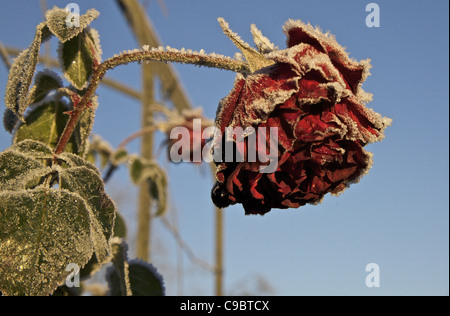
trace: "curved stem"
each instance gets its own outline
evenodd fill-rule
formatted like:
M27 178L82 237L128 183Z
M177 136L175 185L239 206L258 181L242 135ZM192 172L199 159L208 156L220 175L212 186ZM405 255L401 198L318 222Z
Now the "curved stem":
M176 62L216 68L228 70L236 72L248 72L248 65L244 62L227 57L214 54L207 55L202 52L180 51L172 49L165 50L161 49L151 49L137 50L123 53L117 56L112 57L96 67L93 72L91 81L82 99L78 104L74 104L74 108L70 115L69 120L63 132L55 149L55 154L57 155L63 152L73 133L79 121L84 110L90 106L91 100L95 93L101 81L108 70L113 69L118 66L134 62L156 61L171 62Z
M126 147L129 143L138 138L142 136L153 132L157 130L157 127L153 125L142 129L139 131L135 133L134 133L128 137L119 144L118 149Z

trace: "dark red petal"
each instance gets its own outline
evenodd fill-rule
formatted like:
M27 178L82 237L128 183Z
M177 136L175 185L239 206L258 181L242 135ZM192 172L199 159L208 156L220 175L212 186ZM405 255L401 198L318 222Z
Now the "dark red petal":
M298 91L297 81L292 72L289 65L278 65L277 67L265 68L266 72L257 73L250 75L244 79L238 79L232 92L220 102L216 120L216 126L223 134L226 127L234 127L239 126L245 129L246 128L265 122L267 118L274 109L277 104L282 104Z
M319 51L328 55L333 64L343 76L351 88L353 93L357 93L358 88L365 79L367 77L370 66L368 61L362 62L361 63L349 58L348 54L342 46L338 44L333 36L327 33L325 34L309 25L299 21L291 21L286 22L284 29L287 36L287 44L289 48L303 43L310 45Z
M349 99L345 99L340 103L336 104L333 108L333 111L340 121L347 126L348 130L347 137L352 140L357 140L363 142L364 144L374 142L381 140L383 136L382 132L387 124L383 124L383 119L379 115L359 104L353 102Z
M232 120L235 113L235 109L238 104L239 98L243 87L245 83L245 79L238 75L235 82L233 89L228 95L219 102L219 106L217 112L215 125L220 131L223 134L227 126L230 126Z

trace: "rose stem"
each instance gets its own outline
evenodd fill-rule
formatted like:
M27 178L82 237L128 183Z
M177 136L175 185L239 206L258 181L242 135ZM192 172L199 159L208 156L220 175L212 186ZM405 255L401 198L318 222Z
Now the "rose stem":
M94 68L91 81L82 99L78 104L74 104L74 108L70 115L69 120L63 132L55 149L55 154L58 155L63 152L73 133L85 109L89 107L90 101L94 95L100 83L107 71L121 65L127 64L133 62L157 61L172 62L176 62L216 68L238 72L248 72L248 67L246 63L226 57L192 52L151 50L140 50L142 51L127 52L111 58Z

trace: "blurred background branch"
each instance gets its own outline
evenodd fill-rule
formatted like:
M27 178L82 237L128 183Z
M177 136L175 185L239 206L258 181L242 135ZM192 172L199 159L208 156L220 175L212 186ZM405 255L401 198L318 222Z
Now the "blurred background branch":
M5 47L1 41L0 42L0 56L3 62L7 68L8 69L10 69L12 64L11 63L8 51L6 47Z

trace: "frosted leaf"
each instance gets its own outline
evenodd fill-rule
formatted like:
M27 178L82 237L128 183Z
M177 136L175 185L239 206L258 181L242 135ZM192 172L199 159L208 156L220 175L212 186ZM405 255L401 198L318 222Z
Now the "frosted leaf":
M94 275L101 270L104 264L99 264L95 255L93 255L87 263L82 269L81 268L79 273L80 279L80 281L84 281L88 279Z
M97 32L89 28L67 42L61 43L58 50L60 62L65 77L76 89L81 90L87 87L88 81L92 74L94 66L100 63L100 56L101 54L99 45Z
M98 262L102 263L106 261L109 255L109 240L112 236L116 210L114 203L105 192L103 182L98 173L87 167L77 167L59 170L59 184L60 188L71 192L77 193L80 197L86 201L87 206L91 219L91 235L96 255Z
M100 159L100 167L103 168L107 166L113 153L113 149L111 145L100 137L101 136L95 135L94 136L89 145L89 150L94 156L98 156Z
M11 109L7 108L4 113L3 118L3 123L4 127L7 132L12 133L14 130L19 120L17 116Z
M6 150L17 151L23 153L24 155L31 156L36 159L49 159L53 158L53 153L50 147L47 145L38 141L30 140L28 139L14 145L10 148Z
M47 69L40 72L35 76L35 83L30 91L29 102L30 104L37 103L43 100L48 94L50 92L59 88L64 87L61 78L54 72Z
M113 261L114 265L108 269L106 277L109 287L109 296L161 296L165 295L165 289L163 279L154 266L141 260L128 260L128 247L124 240L120 238L113 238L111 241L111 245L113 256Z
M103 53L100 42L100 36L97 30L93 28L89 27L83 32L87 35L86 36L88 41L90 41L91 49L91 54L93 54L93 57L98 64L101 63L102 59L102 55Z
M93 256L91 259L83 269L81 269L80 274L81 280L87 279L93 275L97 272L102 268L103 264L98 263L96 256ZM113 236L120 238L126 238L127 234L127 230L125 221L118 211L116 215L114 226L114 232ZM111 238L110 245L112 242L116 238Z
M113 236L116 237L122 238L126 238L127 234L127 230L126 223L122 215L118 212L116 212L116 217L114 225L114 232Z
M130 172L130 176L133 182L138 185L145 181L148 181L151 195L158 203L156 215L157 216L163 215L167 209L167 176L164 170L159 166L157 162L153 160L149 160L138 158L134 158L131 162L129 168Z
M129 156L127 150L124 148L118 148L113 154L111 158L111 163L116 166L121 165L119 164L125 163L129 160Z
M252 73L260 69L275 64L272 60L267 59L264 55L257 51L253 48L247 43L242 40L238 34L233 32L230 28L228 23L222 18L219 18L218 21L225 35L231 39L233 43L237 46L244 56L247 62L249 68Z
M260 30L255 26L257 25L252 24L251 27L251 34L252 32L254 42L259 51L260 52L264 54L269 53L273 51L278 49L268 38L264 36Z
M155 173L154 177L149 177L148 180L150 188L150 192L153 199L157 201L158 205L157 206L157 210L154 216L160 216L164 215L167 210L167 177L164 171L161 168L160 171Z
M130 282L131 291L133 296L165 296L165 289L164 282L162 277L154 266L141 260L131 260L128 264L128 275ZM114 267L108 269L107 279L111 296L119 296L121 292L120 289L120 277L117 271Z
M84 159L77 155L69 153L63 153L57 157L61 159L65 162L71 167L73 168L78 167L85 167L89 169L95 173L100 177L100 173L96 166Z
M106 278L110 288L110 292L113 292L111 289L114 289L114 295L111 296L133 296L129 276L128 253L128 247L126 243L123 239L119 238L113 238L111 241L112 257L113 265L107 272ZM110 280L112 273L114 276L114 281L110 282Z
M90 102L90 107L86 108L81 117L77 127L77 133L76 133L78 148L79 148L78 153L81 157L86 157L89 150L89 137L92 131L94 123L96 110L98 106L98 96L94 96Z
M17 296L28 295L32 296L39 295L45 296L52 294L57 287L63 284L70 273L65 269L71 262L82 268L92 256L93 250L90 234L90 218L86 205L79 195L65 191L50 189L39 188L31 191L6 191L0 192L0 291L5 295L12 295Z
M30 46L19 54L17 58L16 57L10 70L5 95L5 101L6 107L13 111L20 119L23 119L23 114L28 106L29 104L29 90L36 68L43 36L47 27L45 23L41 23L36 28L36 33L33 41Z
M79 16L79 27L69 27L66 22L66 20L70 12L64 9L56 7L46 12L46 19L49 30L56 36L57 36L60 42L64 43L75 37L85 30L93 20L95 20L100 14L97 10L93 9L88 10L86 14Z
M146 178L144 173L146 168L152 169L151 168L150 166L145 164L141 158L137 157L133 157L131 161L129 169L130 173L131 180L132 180L134 184L138 185L142 184L142 183Z
M53 148L57 145L60 136L63 132L69 117L68 115L64 114L68 109L64 103L60 102L53 102L53 101L36 107L31 110L26 116L24 124L20 122L14 136L14 145L26 139L30 139L41 142L48 145ZM74 135L65 148L66 152L78 153L78 146Z
M17 151L6 151L0 154L0 191L9 190L24 190L32 187L38 185L42 178L51 173L51 169L45 166L36 160Z

